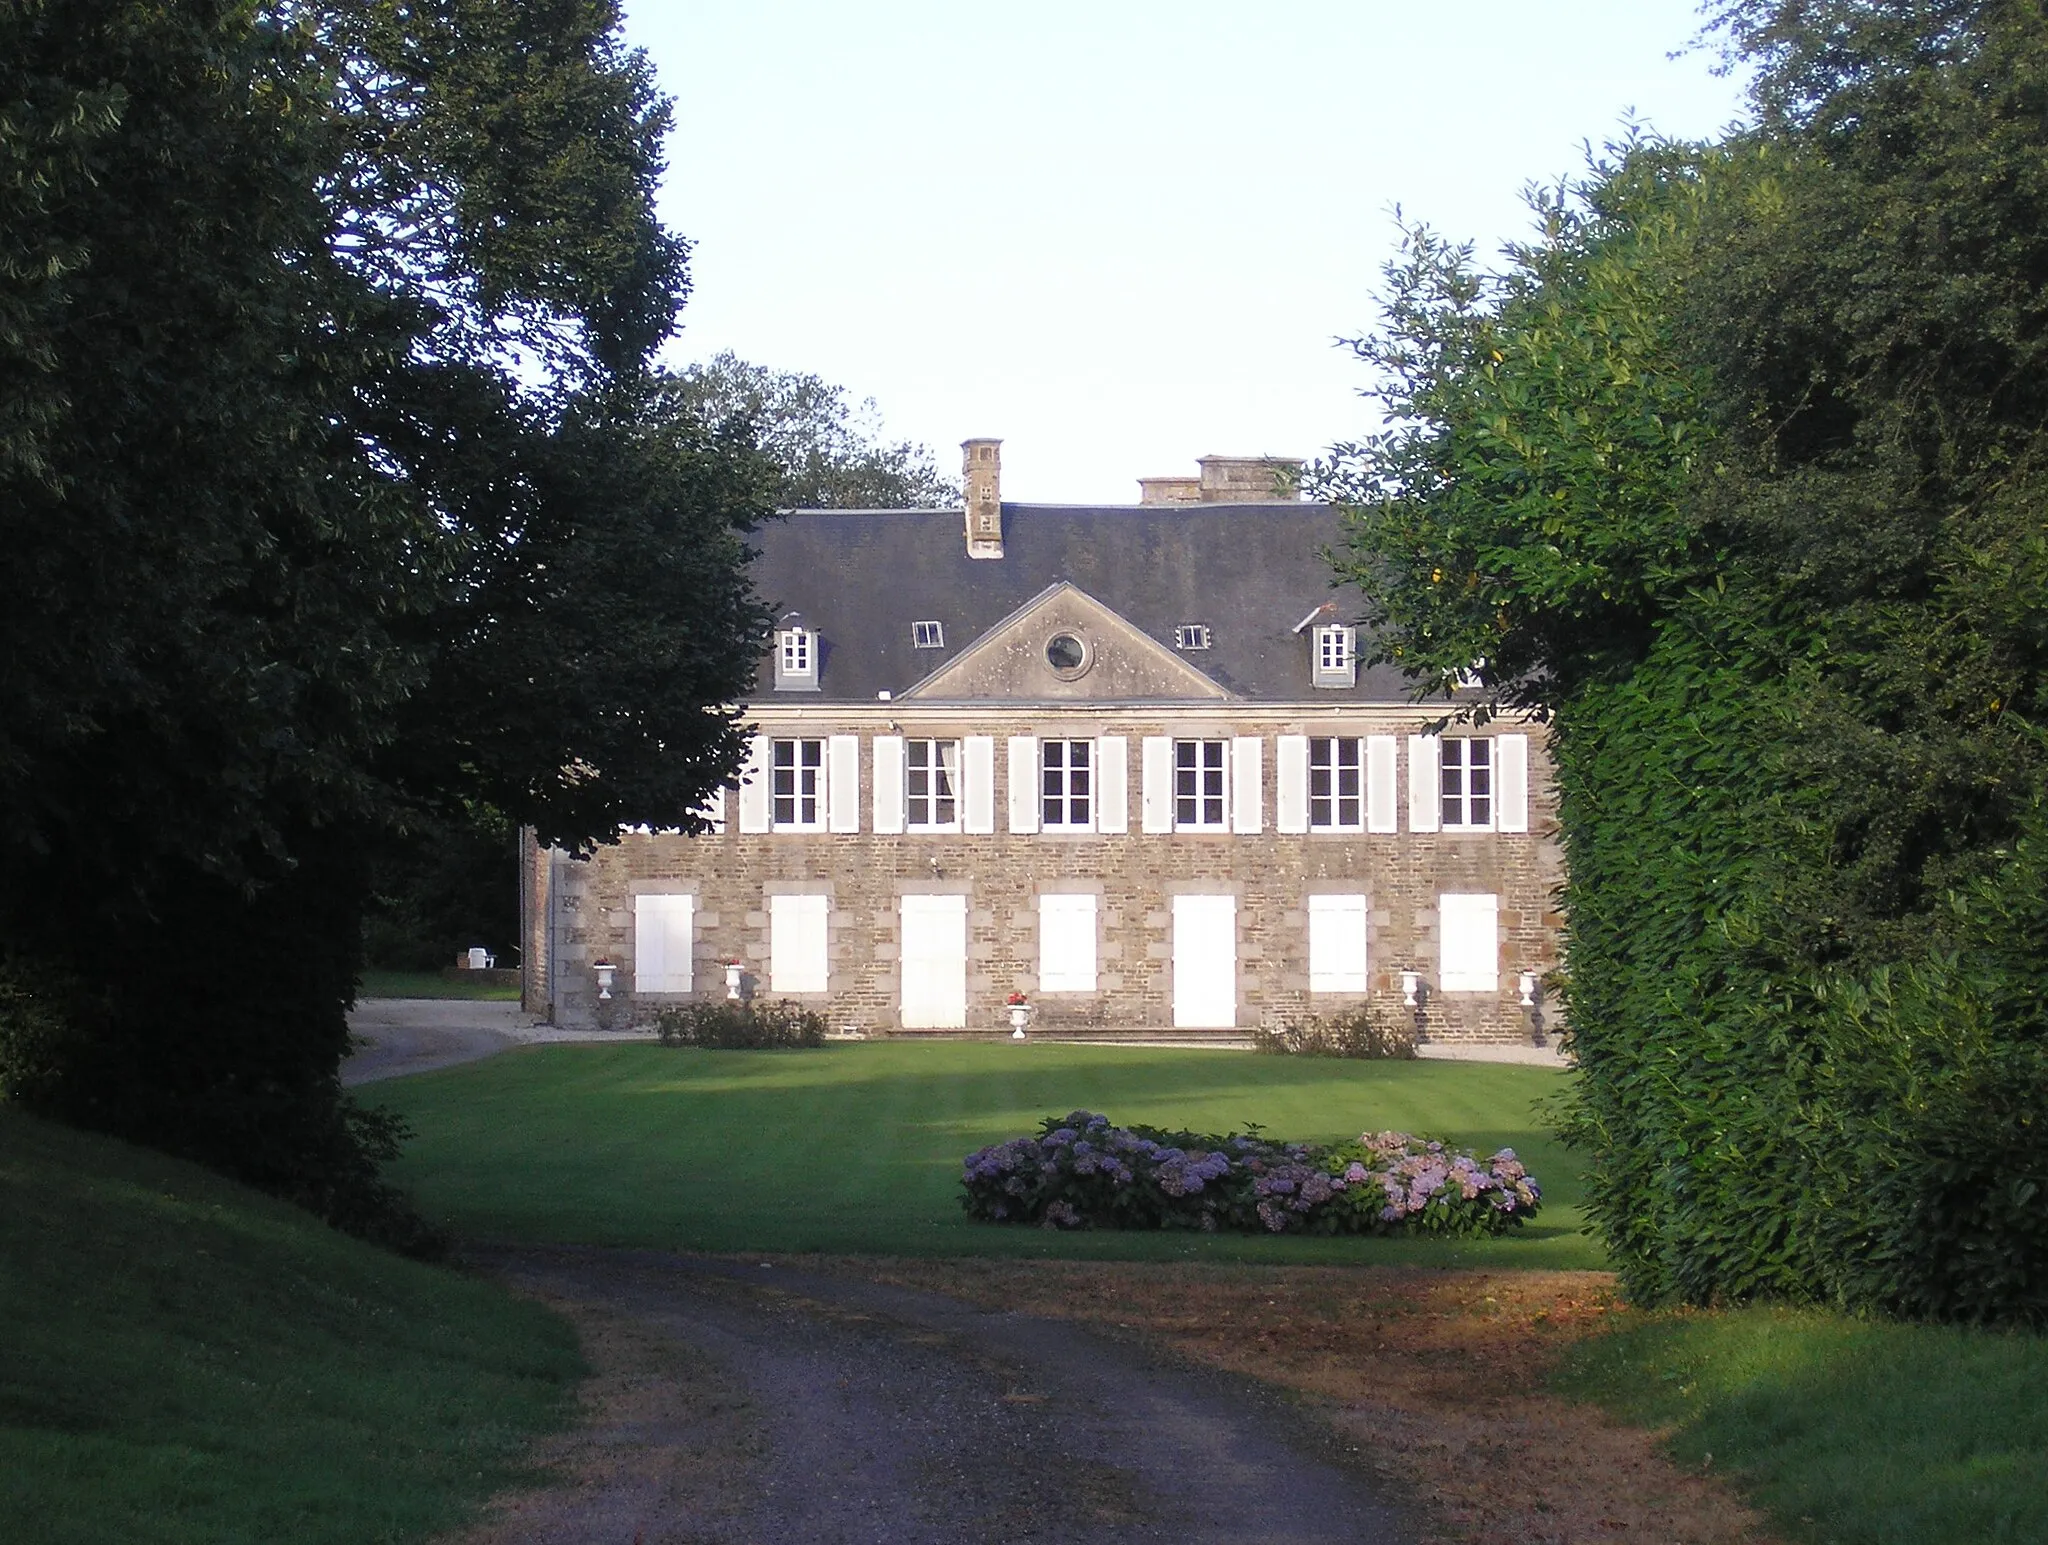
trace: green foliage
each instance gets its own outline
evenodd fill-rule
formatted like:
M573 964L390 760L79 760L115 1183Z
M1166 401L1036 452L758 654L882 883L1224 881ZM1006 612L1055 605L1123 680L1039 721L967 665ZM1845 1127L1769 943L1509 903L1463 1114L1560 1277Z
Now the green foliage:
M1431 687L1482 655L1493 698L1552 714L1568 880L1567 1002L1580 1069L1566 1127L1592 1158L1590 1207L1634 1296L1649 1302L1782 1296L1946 1318L2048 1320L2048 1244L2032 1205L2048 1181L2048 1084L2041 1079L2044 874L2036 854L2048 827L2048 740L2037 729L2048 649L2048 289L2048 32L2039 4L1836 3L1723 7L1734 46L1761 61L1759 126L1714 147L1623 141L1579 183L1536 199L1542 232L1496 277L1422 232L1391 272L1386 328L1357 348L1379 368L1392 427L1321 468L1326 489L1353 502L1352 576L1366 587L1388 657Z
M696 1000L662 1009L656 1019L660 1041L664 1046L730 1050L761 1050L820 1047L824 1042L826 1020L815 1011L786 1000L771 1003L719 1000Z
M1311 1015L1290 1019L1276 1027L1258 1026L1251 1032L1254 1050L1263 1054L1372 1060L1377 1059L1413 1060L1417 1054L1413 1027L1392 1021L1368 1004L1346 1012L1328 1017Z
M777 502L784 508L936 508L958 506L963 494L957 481L940 473L928 447L912 442L892 442L884 438L878 406L871 397L850 405L845 389L810 374L777 371L747 363L728 351L685 369L672 385L677 397L712 425L752 439L783 471Z
M388 1138L343 1101L336 1078L371 880L368 857L485 808L572 846L613 839L623 823L673 824L737 763L736 714L767 619L744 579L745 534L772 509L777 470L744 438L705 427L647 367L685 293L684 248L652 215L667 111L608 0L462 0L426 9L383 0L27 2L0 8L0 533L12 583L0 617L0 935L23 981L70 984L44 1005L36 1065L0 1064L11 1099L191 1155L361 1227L391 1200L375 1174Z
M70 1545L263 1545L282 1540L334 1545L438 1539L475 1517L491 1494L532 1479L528 1443L573 1421L580 1360L572 1328L539 1306L474 1277L407 1261L339 1235L301 1212L163 1155L55 1126L0 1105L0 1313L8 1327L0 1394L0 1539Z

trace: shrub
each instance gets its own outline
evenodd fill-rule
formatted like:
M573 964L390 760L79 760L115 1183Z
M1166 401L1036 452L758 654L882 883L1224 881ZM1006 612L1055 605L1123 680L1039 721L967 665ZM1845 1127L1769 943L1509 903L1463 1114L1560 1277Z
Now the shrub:
M1542 1191L1509 1149L1482 1160L1433 1140L1392 1132L1363 1135L1356 1141L1327 1146L1274 1141L1253 1130L1218 1136L1146 1127L1115 1127L1106 1116L1079 1111L1045 1120L1038 1136L1023 1136L978 1150L964 1161L962 1206L974 1219L1061 1228L1106 1227L1393 1235L1474 1235L1506 1233L1537 1213Z
M1369 1006L1362 1006L1327 1019L1313 1015L1283 1021L1277 1028L1257 1027L1252 1034L1254 1049L1259 1053L1369 1060L1385 1059L1408 1060L1417 1057L1414 1026L1391 1021Z
M827 1023L820 1014L785 1000L765 1005L750 1001L708 1000L690 1002L663 1009L656 1018L660 1041L665 1046L691 1046L710 1049L751 1050L822 1046Z

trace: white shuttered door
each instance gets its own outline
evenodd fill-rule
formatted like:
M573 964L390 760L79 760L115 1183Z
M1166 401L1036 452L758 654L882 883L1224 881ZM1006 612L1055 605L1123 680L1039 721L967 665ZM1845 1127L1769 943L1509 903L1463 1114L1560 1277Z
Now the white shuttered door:
M641 895L634 897L634 986L639 993L688 993L693 989L694 897L687 894Z
M1309 958L1311 992L1364 993L1369 990L1366 897L1362 894L1322 894L1309 896Z
M904 1028L963 1029L966 1021L967 902L965 895L907 895L900 897L901 977L901 1012Z
M1469 894L1445 894L1439 895L1440 985L1444 992L1498 992L1498 896L1489 893Z
M1039 949L1039 991L1044 992L1092 992L1096 990L1096 897L1092 894L1042 894L1038 899Z
M1234 896L1184 895L1173 897L1173 996L1174 1026L1181 1028L1230 1028L1236 1024L1236 902Z
M770 990L775 993L825 993L828 989L829 966L827 925L828 898L821 895L776 895L770 897Z

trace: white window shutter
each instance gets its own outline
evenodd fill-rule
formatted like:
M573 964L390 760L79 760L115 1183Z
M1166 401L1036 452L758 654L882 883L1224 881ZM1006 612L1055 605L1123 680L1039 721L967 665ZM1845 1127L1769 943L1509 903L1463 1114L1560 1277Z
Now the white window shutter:
M1308 829L1308 737L1299 735L1281 735L1276 740L1276 831L1283 834L1305 833Z
M1439 944L1439 986L1443 992L1498 992L1498 897L1492 893L1466 894L1445 893L1438 896Z
M1496 792L1495 826L1498 831L1519 833L1528 831L1528 736L1520 734L1506 734L1497 736L1494 743Z
M1440 742L1436 736L1414 735L1408 739L1410 777L1409 782L1409 827L1413 832L1434 832L1440 829L1441 799L1440 768Z
M1363 993L1369 990L1366 896L1356 893L1309 896L1309 971L1311 992Z
M1233 742L1231 781L1233 830L1239 834L1257 834L1263 830L1263 737L1236 737Z
M964 789L962 830L968 834L992 834L995 830L994 772L994 739L990 736L967 736L962 741L962 772Z
M822 993L829 989L828 898L821 895L776 895L770 897L770 991L778 993Z
M726 790L721 787L710 791L694 809L692 813L707 823L708 831L713 834L723 834L726 823Z
M1173 830L1173 743L1170 737L1146 737L1142 744L1142 780L1141 801L1142 830L1147 833L1164 833Z
M1013 736L1008 739L1008 828L1013 833L1030 834L1039 831L1038 738L1031 736Z
M1399 831L1397 766L1398 740L1393 736L1372 736L1367 738L1367 831L1373 833L1393 833Z
M856 833L860 831L860 738L855 735L836 735L828 738L827 753L827 785L828 829L835 833Z
M1045 894L1038 897L1039 927L1039 991L1044 992L1092 992L1096 990L1096 897L1091 894Z
M693 989L694 897L688 894L653 894L634 897L634 986L637 993L686 993Z
M899 834L905 828L905 746L902 736L876 736L872 744L872 766L873 831L878 834Z
M1128 773L1126 740L1122 737L1098 737L1095 746L1095 830L1103 834L1122 834L1128 831Z
M741 769L738 799L740 832L748 834L769 832L771 822L771 792L769 736L757 734L751 737L748 753Z

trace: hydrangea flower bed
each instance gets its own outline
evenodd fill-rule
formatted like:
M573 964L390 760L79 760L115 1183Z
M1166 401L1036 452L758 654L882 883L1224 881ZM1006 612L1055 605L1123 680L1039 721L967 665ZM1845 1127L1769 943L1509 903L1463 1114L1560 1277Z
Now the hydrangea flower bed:
M1106 1116L1079 1111L1045 1120L1038 1136L1022 1136L981 1149L965 1159L962 1205L974 1219L1062 1228L1094 1227L1288 1233L1465 1236L1501 1234L1518 1227L1540 1209L1541 1189L1509 1148L1483 1160L1440 1142L1399 1132L1383 1132L1332 1145L1278 1142L1255 1129L1221 1136L1112 1125Z

